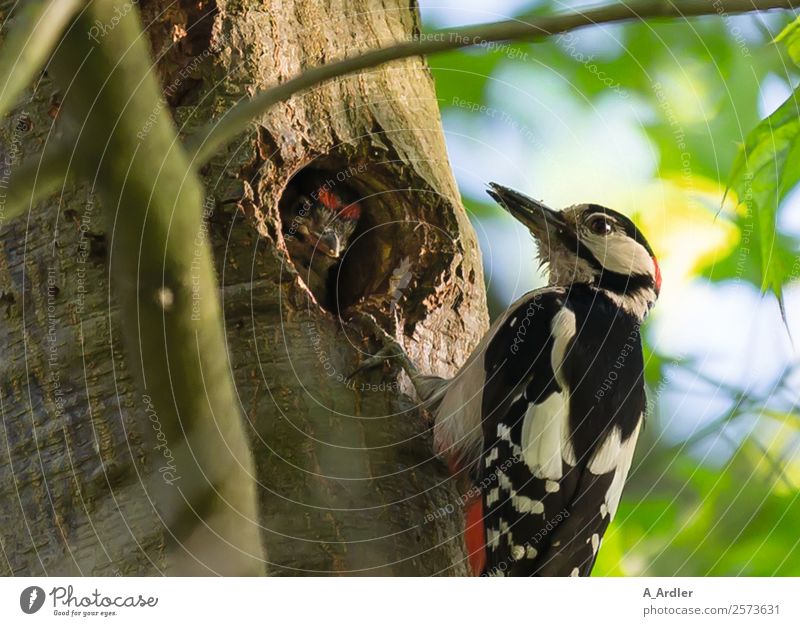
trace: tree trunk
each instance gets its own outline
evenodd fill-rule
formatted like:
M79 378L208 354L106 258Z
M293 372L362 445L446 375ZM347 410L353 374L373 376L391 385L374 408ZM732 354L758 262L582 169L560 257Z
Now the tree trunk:
M408 352L423 372L450 376L485 332L487 322L479 251L449 170L432 79L419 57L328 83L274 108L248 135L216 156L202 171L207 192L206 213L220 282L229 352L239 401L248 419L268 573L465 574L459 497L442 464L432 457L428 427L395 370L373 371L354 379L348 377L365 355L379 347L348 321L357 312L372 312L392 334L398 328ZM0 204L1 325L3 444L0 448L2 570L3 574L153 574L163 571L166 533L139 477L161 469L157 440L121 345L118 314L108 292L108 238L84 189L70 186L23 218L4 224ZM408 38L418 31L416 10L402 3L334 2L246 2L214 2L139 3L168 104L183 135L222 113L238 100L314 65ZM359 196L364 212L353 243L339 269L336 287L312 295L289 257L283 236L292 200L311 177ZM38 149L57 115L60 97L46 77L3 127L7 171ZM191 547L198 573L216 559L198 542Z

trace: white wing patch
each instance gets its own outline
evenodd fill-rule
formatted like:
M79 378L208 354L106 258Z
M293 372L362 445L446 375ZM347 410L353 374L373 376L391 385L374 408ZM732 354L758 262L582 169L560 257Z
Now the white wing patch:
M564 388L566 382L561 371L565 356L570 343L576 334L576 318L574 313L564 306L553 318L551 328L551 332L554 342L553 349L551 355L551 365L557 381Z
M437 455L446 459L455 458L465 466L471 465L479 459L482 451L482 412L483 390L486 380L487 374L484 370L484 362L486 349L498 331L509 322L509 318L516 309L537 294L550 293L564 293L562 288L550 287L526 294L510 306L505 313L497 318L487 333L458 372L441 391L442 400L436 412L434 427L434 449Z
M605 497L605 503L606 509L612 520L614 518L621 496L622 492L632 461L637 440L641 425L641 417L639 422L630 437L619 446L619 455L613 480ZM601 504L601 514L604 518L603 507Z
M574 449L571 438L569 427L562 428L562 448L563 460L569 465L574 467L577 463L576 455Z
M568 416L564 393L553 393L541 404L529 404L524 418L521 435L522 458L535 477L553 480L561 479L563 470L562 461L562 434Z
M622 446L621 441L621 431L619 426L614 426L601 445L597 448L588 465L589 471L595 475L599 475L606 474L616 469L617 465L620 460L621 450Z
M521 436L522 457L534 476L552 481L558 481L563 476L563 460L574 465L575 455L570 441L568 420L569 410L569 391L560 370L569 344L576 332L576 322L574 313L566 308L562 308L553 318L551 328L554 343L551 358L551 364L557 380L562 389L562 393L553 393L539 404L530 403L524 417Z

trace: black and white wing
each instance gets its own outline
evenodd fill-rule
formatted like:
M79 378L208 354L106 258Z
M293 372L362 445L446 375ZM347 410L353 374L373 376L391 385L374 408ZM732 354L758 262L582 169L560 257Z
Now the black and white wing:
M613 393L596 396L594 389L614 366L621 340L627 346L633 322L609 302L584 301L583 295L550 290L532 293L510 311L489 341L484 358L486 378L482 395L483 454L479 465L486 537L486 573L492 575L589 575L603 534L615 511L630 465L644 405L641 352L637 333L627 364L615 371L619 385L633 400L622 401Z

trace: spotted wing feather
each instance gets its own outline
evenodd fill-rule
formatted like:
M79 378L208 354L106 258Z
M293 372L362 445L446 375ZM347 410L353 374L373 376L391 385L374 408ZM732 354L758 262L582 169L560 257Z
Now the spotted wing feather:
M486 534L486 573L497 575L589 575L602 537L616 507L630 464L644 406L641 352L636 322L609 301L578 289L567 293L530 294L530 301L517 307L497 330L487 347L484 362L486 381L482 398L483 451L480 479L483 491ZM594 393L611 370L616 383L603 394ZM530 319L519 342L520 327L528 314Z

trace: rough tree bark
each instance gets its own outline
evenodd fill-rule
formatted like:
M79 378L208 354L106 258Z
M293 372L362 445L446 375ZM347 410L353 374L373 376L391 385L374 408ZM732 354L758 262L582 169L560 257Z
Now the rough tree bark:
M487 321L479 252L448 166L432 82L423 60L415 58L332 82L274 108L242 140L219 154L203 170L208 224L221 288L229 352L239 401L248 419L269 573L465 574L461 529L457 493L441 463L433 459L424 418L398 386L397 371L375 371L355 380L343 380L375 345L349 319L356 311L372 311L387 329L400 329L410 356L426 371L448 376L462 362L485 330ZM85 188L69 186L23 218L2 224L0 265L3 362L0 377L3 423L0 450L0 574L155 574L164 570L165 532L139 478L163 466L154 430L121 347L118 311L108 289L108 258L114 252ZM312 65L411 37L418 29L416 9L400 2L297 2L220 1L212 2L139 3L167 101L183 134L223 112L239 99ZM310 172L360 196L366 213L338 275L338 314L322 294L311 294L287 255L280 221L288 219L287 204ZM56 120L61 96L45 75L28 98L2 126L8 173L26 155L35 154ZM196 546L197 572L215 559Z

